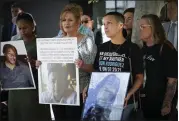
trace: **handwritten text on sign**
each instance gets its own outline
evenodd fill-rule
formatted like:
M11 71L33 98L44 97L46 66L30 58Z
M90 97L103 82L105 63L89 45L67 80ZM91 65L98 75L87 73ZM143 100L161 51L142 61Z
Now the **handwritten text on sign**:
M37 41L37 50L38 60L43 61L41 62L52 63L74 63L74 62L77 57L77 38L73 37L74 38L38 38Z

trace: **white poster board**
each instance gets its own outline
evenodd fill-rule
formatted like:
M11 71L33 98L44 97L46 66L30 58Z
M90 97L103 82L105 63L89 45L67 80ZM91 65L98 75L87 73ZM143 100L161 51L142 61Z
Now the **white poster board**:
M88 91L88 96L86 100L84 109L82 117L83 120L89 120L93 119L98 120L121 120L121 118L123 110L124 101L126 94L128 84L129 80L130 73L109 73L93 72L91 78L90 83Z
M75 64L74 65L75 58L76 60L78 56L77 45L77 38L72 37L74 38L38 38L37 41L37 52L38 60L42 62L41 66L40 66L38 71L39 87L39 103L42 104L48 104L65 105L69 105L73 106L80 105L79 92L79 71Z
M0 81L2 85L2 89L5 90L12 90L29 89L36 89L35 82L34 84L34 79L32 73L31 66L27 59L27 52L23 40L18 40L20 41L15 41L1 42L1 46L0 65Z

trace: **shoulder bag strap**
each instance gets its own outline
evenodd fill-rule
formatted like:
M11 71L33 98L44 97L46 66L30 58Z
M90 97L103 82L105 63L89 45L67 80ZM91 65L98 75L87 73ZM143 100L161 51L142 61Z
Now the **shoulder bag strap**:
M132 68L131 55L131 43L130 41L129 48L129 55L128 59L129 57L129 61L130 73L130 77L131 83L133 86L134 82L133 81ZM133 102L134 106L135 111L137 111L137 107L136 103L135 94L133 94L133 100L134 104Z

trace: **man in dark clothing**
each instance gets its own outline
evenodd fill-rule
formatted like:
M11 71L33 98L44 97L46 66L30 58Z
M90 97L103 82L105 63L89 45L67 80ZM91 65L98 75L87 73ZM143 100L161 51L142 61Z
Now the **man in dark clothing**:
M8 20L6 24L4 24L4 26L2 30L2 41L10 41L12 36L16 35L17 33L16 23L15 25L16 21L16 18L18 14L22 12L22 10L18 4L16 3L15 3L11 5L11 16L12 18L10 22Z
M125 19L124 28L127 32L127 36L125 37L126 39L131 41L132 31L133 23L134 13L135 9L133 8L129 8L125 10L123 14Z

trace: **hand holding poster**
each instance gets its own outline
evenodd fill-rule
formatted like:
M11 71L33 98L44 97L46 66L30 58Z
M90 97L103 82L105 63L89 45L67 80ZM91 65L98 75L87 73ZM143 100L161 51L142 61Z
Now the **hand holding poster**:
M2 89L7 90L27 89L35 89L35 85L34 80L31 69L31 66L27 58L28 58L26 49L23 41L11 41L7 42L1 42L1 54L0 59L1 57L0 66L0 81L2 85Z
M48 104L69 105L78 105L80 104L79 99L79 73L74 62L77 57L77 38L40 38L38 39L37 40L37 50L38 58L42 63L39 69L38 77L39 79L39 103L44 104Z
M83 120L89 120L93 119L97 121L108 120L121 120L121 118L123 110L124 100L126 95L128 82L129 80L129 73L104 73L94 72L96 73L92 73L92 75L88 91L88 96L86 100L84 109L82 117Z

